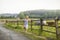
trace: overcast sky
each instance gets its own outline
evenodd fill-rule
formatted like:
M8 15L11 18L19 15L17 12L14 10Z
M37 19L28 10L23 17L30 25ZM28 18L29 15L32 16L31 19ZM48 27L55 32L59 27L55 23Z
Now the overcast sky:
M0 0L0 13L18 13L22 11L30 10L43 9L47 9L51 10L55 9L53 10L60 9L60 0Z

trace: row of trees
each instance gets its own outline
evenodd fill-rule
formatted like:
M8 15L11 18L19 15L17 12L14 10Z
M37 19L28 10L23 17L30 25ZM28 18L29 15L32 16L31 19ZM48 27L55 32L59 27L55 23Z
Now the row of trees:
M4 16L0 16L0 19L4 19L11 18L15 18L15 16L10 16L8 17Z
M27 15L31 17L35 17L46 18L55 18L56 16L60 18L60 10L35 10L31 11L28 11L20 12L19 17L22 18L23 18Z

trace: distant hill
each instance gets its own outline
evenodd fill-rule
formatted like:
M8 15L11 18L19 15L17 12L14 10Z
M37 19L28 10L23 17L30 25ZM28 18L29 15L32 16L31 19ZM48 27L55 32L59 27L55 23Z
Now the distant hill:
M1 15L0 13L0 17L6 17L4 18L8 17L6 18L12 17L16 17L14 18L18 17L18 14L14 14L6 13L2 13Z
M60 19L60 10L29 10L31 11L26 11L20 12L20 16L22 14L27 15L31 17L39 17L42 18L40 17L47 18L55 18L57 15Z
M17 16L19 14L14 14L2 13L4 14L0 14L0 16Z

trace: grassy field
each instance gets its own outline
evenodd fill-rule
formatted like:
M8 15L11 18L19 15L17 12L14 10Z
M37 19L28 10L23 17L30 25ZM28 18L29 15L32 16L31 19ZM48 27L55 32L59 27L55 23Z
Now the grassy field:
M42 31L41 33L40 26L36 25L34 25L35 23L35 21L33 21L32 25L33 23L32 30L31 32L31 22L29 22L29 27L28 32L33 34L34 35L41 36L51 39L49 38L53 38L50 40L56 40L56 33L55 35L56 31L56 28L51 26L43 26L43 30L47 30L46 31ZM5 27L19 31L24 31L23 26L23 22L18 22L18 26L17 23L13 22L9 22L5 24ZM54 23L54 20L47 20L47 22L49 22L53 21ZM59 22L60 24L60 22L59 20L58 25L60 25ZM38 37L37 40L40 40ZM45 32L48 31L50 32ZM31 37L34 39L32 36ZM59 29L60 31L60 28ZM42 38L42 40L43 40L43 39Z

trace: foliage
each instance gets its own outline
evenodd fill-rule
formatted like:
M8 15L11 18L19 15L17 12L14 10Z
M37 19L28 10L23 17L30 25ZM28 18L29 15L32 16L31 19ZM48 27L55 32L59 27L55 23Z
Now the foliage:
M6 17L4 16L0 16L0 19L4 19L11 18L16 18L13 16Z
M19 16L21 19L25 18L25 15L23 13L23 12L19 14Z
M26 14L27 15L31 17L37 17L48 18L55 18L57 15L60 19L60 10L30 10L32 11L28 11L20 12L20 16L21 15L21 13L23 18Z

